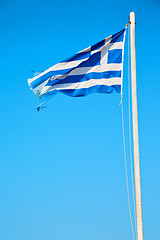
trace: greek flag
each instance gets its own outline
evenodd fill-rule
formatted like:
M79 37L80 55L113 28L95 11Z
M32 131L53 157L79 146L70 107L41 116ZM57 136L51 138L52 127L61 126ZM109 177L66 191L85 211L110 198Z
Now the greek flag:
M47 100L58 92L60 92L73 97L79 97L86 96L92 93L109 93L116 92L120 93L122 85L123 62L123 58L125 35L125 28L117 33L99 42L98 43L79 52L75 55L51 67L47 70L32 78L33 79L28 79L29 86L33 91L35 95L39 95L40 103L38 110Z

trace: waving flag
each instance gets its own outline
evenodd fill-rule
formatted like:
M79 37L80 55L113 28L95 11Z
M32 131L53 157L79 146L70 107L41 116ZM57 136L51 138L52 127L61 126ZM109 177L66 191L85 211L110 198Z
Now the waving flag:
M60 92L73 97L80 97L85 96L92 93L109 93L116 92L120 93L122 84L123 61L123 57L125 36L125 28L119 32L99 42L98 43L79 52L75 55L51 67L47 70L32 78L33 79L28 79L28 83L34 94L38 95L41 102L40 106L46 102L50 97L54 95L58 92Z

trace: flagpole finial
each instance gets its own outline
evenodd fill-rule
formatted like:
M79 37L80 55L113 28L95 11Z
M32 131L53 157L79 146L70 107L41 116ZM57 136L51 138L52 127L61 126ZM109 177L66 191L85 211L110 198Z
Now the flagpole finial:
M126 25L127 28L131 22L129 20Z

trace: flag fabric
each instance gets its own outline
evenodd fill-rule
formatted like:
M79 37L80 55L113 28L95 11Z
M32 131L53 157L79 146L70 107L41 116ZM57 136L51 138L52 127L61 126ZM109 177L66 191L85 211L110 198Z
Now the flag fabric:
M80 97L88 95L92 93L109 93L116 92L120 93L122 89L123 62L124 45L125 37L125 28L117 33L99 42L98 43L79 52L75 55L51 67L47 70L28 80L28 84L33 91L35 95L39 95L40 102L40 106L44 104L47 100L58 92L60 92L73 97Z

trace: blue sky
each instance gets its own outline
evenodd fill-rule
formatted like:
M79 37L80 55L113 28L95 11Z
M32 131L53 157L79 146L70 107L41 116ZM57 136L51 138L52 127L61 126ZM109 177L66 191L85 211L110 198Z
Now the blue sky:
M138 1L107 1L83 0L79 1L67 0L53 1L49 0L31 1L1 1L0 6L0 43L1 69L0 73L1 105L0 197L0 240L73 240L121 239L125 240L132 239L128 208L123 151L120 100L119 94L95 94L82 98L72 98L58 93L48 104L48 108L37 113L36 109L38 102L37 97L31 92L27 84L27 78L34 76L32 70L39 72L48 68L58 62L124 28L130 12L135 10L136 16L136 23L137 77L140 150L144 234L145 240L154 239L160 239L159 225L160 205L159 171L160 167L160 153L159 142L160 129L159 125L160 119L160 104L159 93L160 83L159 72L160 68L159 53L160 29L159 18L160 4L158 0ZM124 108L127 157L129 156L128 131L128 89L127 54L128 32L126 38L124 69ZM129 186L131 190L131 182L129 176ZM128 158L128 169L130 164Z

